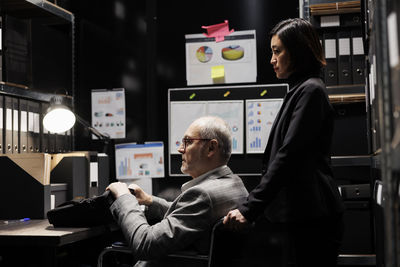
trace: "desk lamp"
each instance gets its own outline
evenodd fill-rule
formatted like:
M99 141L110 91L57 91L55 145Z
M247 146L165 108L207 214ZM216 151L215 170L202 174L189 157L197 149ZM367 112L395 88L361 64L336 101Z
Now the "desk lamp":
M88 122L84 120L76 114L71 111L70 108L63 104L63 98L60 96L53 96L50 100L50 106L47 110L45 115L43 119L43 124L46 129L52 133L62 133L71 129L74 125L77 120L80 123L99 139L107 142L111 138L101 133L96 129L91 126Z

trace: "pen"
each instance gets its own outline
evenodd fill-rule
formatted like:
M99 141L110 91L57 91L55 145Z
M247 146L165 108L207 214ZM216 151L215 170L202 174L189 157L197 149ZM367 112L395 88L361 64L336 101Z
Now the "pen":
M29 218L21 218L23 219L15 220L7 220L3 222L6 224L14 223L19 222L23 222L28 221L31 219Z

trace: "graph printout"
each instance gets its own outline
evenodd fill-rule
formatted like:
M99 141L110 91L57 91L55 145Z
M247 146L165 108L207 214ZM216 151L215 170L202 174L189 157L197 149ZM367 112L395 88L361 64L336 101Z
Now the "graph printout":
M115 88L110 90L104 89L93 89L91 93L92 109L92 127L104 134L114 139L121 138L125 138L126 134L126 128L125 130L126 120L125 93L125 88ZM98 138L96 136L92 135L93 140Z
M164 151L162 142L153 142L144 144L128 143L115 145L116 176L118 180L128 179L164 177Z
M263 153L265 149L270 132L274 121L283 102L283 99L258 99L256 100L246 100L246 150L248 154L255 153Z
M178 149L180 147L182 139L186 130L194 120L198 118L206 115L206 110L207 102L203 101L194 101L192 102L171 102L170 105L170 154L179 154Z
M184 101L171 102L170 111L171 112L170 117L171 118L170 125L170 154L179 154L178 149L180 147L182 139L186 130L195 119L204 116L217 116L225 120L231 128L232 132L232 153L236 154L243 153L244 147L244 136L243 138L244 130L244 117L243 112L244 100L233 100L229 101L202 101L182 102Z
M229 125L231 129L232 137L232 154L243 154L244 150L244 119L243 110L244 100L232 100L230 101L208 101L207 111L208 115L217 116L225 120Z

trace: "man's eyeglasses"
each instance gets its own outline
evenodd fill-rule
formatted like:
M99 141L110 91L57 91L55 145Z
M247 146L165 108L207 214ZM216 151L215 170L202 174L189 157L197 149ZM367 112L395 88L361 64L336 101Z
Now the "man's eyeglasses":
M183 137L182 142L184 153L186 152L186 147L191 144L194 142L192 141L198 140L205 141L209 141L213 139L201 138L184 138Z

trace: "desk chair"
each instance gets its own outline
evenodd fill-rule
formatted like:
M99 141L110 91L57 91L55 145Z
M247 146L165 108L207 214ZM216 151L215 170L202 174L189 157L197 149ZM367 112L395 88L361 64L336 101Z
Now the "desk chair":
M190 263L191 266L212 266L211 263L213 258L214 242L215 234L218 229L223 227L223 222L222 224L223 219L219 219L214 225L211 232L211 240L209 254L205 255L196 254L195 252L191 251L183 251L168 255L166 258L166 262L174 262L175 266L186 266ZM132 251L125 243L121 242L115 242L110 246L106 247L100 254L98 258L98 263L97 267L103 267L104 256L112 252L116 254L120 253L132 255Z
M208 255L200 255L190 251L182 251L168 255L163 261L165 266L184 267L191 266L189 267L205 266L209 267L228 266L232 267L247 266L263 266L284 267L288 266L285 246L284 237L273 235L269 232L262 231L254 227L242 232L234 232L224 228L223 219L221 219L214 224L211 232L210 247ZM127 254L132 255L132 251L125 243L117 242L106 248L101 252L98 258L98 267L103 267L104 256L112 251L113 256L117 257L122 254Z

